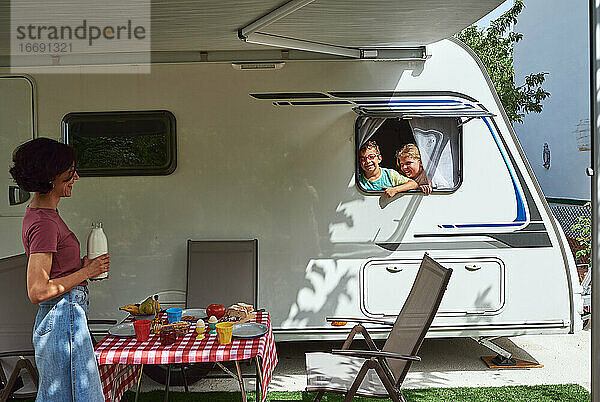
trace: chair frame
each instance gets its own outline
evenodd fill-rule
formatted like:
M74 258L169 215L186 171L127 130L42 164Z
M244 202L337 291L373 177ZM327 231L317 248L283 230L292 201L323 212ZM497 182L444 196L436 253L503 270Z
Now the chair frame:
M343 355L368 359L363 364L350 388L345 394L344 402L350 402L356 395L370 397L379 397L372 395L362 395L358 390L367 373L371 369L375 370L387 391L390 398L395 402L407 402L401 391L401 385L411 365L407 364L401 374L396 379L385 359L399 359L407 361L421 361L420 357L416 355L437 312L451 276L452 269L445 268L447 271L443 280L441 289L434 304L433 312L428 319L412 351L413 355L403 355L379 350L367 330L362 324L369 323L393 327L396 321L368 318L344 317L327 317L326 322L342 321L358 323L351 330L341 349L331 351L332 354ZM370 350L361 350L349 349L355 337L359 332L363 336ZM341 393L340 390L332 389L307 387L307 391L317 391L314 401L320 402L325 392ZM426 253L423 259L431 259Z
M20 398L18 399L32 398L36 396L38 391L13 395L13 388L22 370L25 370L29 372L37 390L39 383L39 376L38 372L29 359L25 358L25 356L35 356L35 352L32 350L25 351L16 351L0 353L0 358L15 357L19 358L9 378L7 378L0 361L0 381L6 385L0 392L0 402L4 402L8 400L9 397Z

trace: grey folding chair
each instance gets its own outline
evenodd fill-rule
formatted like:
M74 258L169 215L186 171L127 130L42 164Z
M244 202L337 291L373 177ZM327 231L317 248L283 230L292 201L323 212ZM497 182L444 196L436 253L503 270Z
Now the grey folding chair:
M307 391L318 392L314 401L320 401L326 391L346 394L344 401L350 401L355 395L368 397L385 398L389 397L395 402L406 401L400 388L412 362L421 360L417 353L438 309L453 269L446 269L425 254L410 292L395 322L377 319L340 317L336 318L327 318L328 321L342 321L357 322L340 350L334 350L330 353L306 353L307 379ZM382 350L378 349L362 323L369 323L393 326ZM370 350L355 350L349 349L354 338L357 333L362 333Z
M33 363L34 359L34 353L32 349L28 351L24 351L4 352L0 353L0 401L3 402L10 398L21 399L35 398L39 381L39 375Z
M2 330L0 334L0 402L4 401L10 398L31 398L36 396L38 381L38 373L35 367L35 363L32 340L32 329L34 324L37 307L30 302L27 295L26 278L27 257L24 253L15 256L0 258L0 306L0 322L2 322Z

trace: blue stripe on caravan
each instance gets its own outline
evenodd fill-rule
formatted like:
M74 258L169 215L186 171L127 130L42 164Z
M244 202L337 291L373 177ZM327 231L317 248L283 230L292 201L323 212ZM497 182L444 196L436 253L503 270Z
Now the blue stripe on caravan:
M289 102L293 105L319 105L338 104L352 104L351 102L342 100L333 100L331 101L295 101Z
M505 155L500 146L498 139L486 117L481 117L487 126L501 154L509 173L515 194L517 211L517 215L513 223L501 223L493 224L495 223L483 224L467 224L445 225L440 226L444 228L452 228L453 226L457 228L469 228L502 227L515 227L523 225L527 220L527 214L522 195L521 194L516 183L515 175Z
M354 103L367 105L372 104L420 104L418 105L427 104L461 104L462 102L455 100L382 100L362 101L354 100Z
M458 224L454 226L457 228L472 228L493 227L509 227L520 226L523 224L521 223L507 223L503 224L499 223L495 224L493 223L489 223L491 224Z
M514 221L514 222L526 223L527 217L526 211L523 199L517 185L514 173L508 161L506 156L502 150L495 134L487 118L483 117L482 119L487 126L501 154L507 168L509 172L515 193L517 204L517 216Z

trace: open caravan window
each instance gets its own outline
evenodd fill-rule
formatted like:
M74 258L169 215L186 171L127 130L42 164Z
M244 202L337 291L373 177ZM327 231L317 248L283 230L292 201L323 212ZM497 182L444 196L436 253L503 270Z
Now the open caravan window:
M396 155L406 144L414 144L418 148L424 173L434 192L448 192L456 190L462 181L461 156L461 136L462 130L461 119L457 117L415 117L411 118L362 116L356 122L356 182L359 189L365 192L380 195L382 191L365 188L360 177L364 174L361 164L361 147L370 141L374 141L379 148L381 159L380 167L394 170L407 177L398 165Z
M125 111L121 112L79 112L66 114L62 121L63 140L77 151L77 171L80 176L126 176L149 175L168 175L176 169L176 124L174 115L167 111Z

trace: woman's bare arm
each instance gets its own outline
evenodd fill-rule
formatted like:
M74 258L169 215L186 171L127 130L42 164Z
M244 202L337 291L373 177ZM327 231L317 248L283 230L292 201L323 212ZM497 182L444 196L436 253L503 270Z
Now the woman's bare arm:
M50 279L50 273L53 255L52 253L34 253L29 256L27 268L27 288L29 299L35 304L57 297L67 292L89 278L110 270L110 256L105 254L95 259L86 261L81 269L69 275L60 278Z

